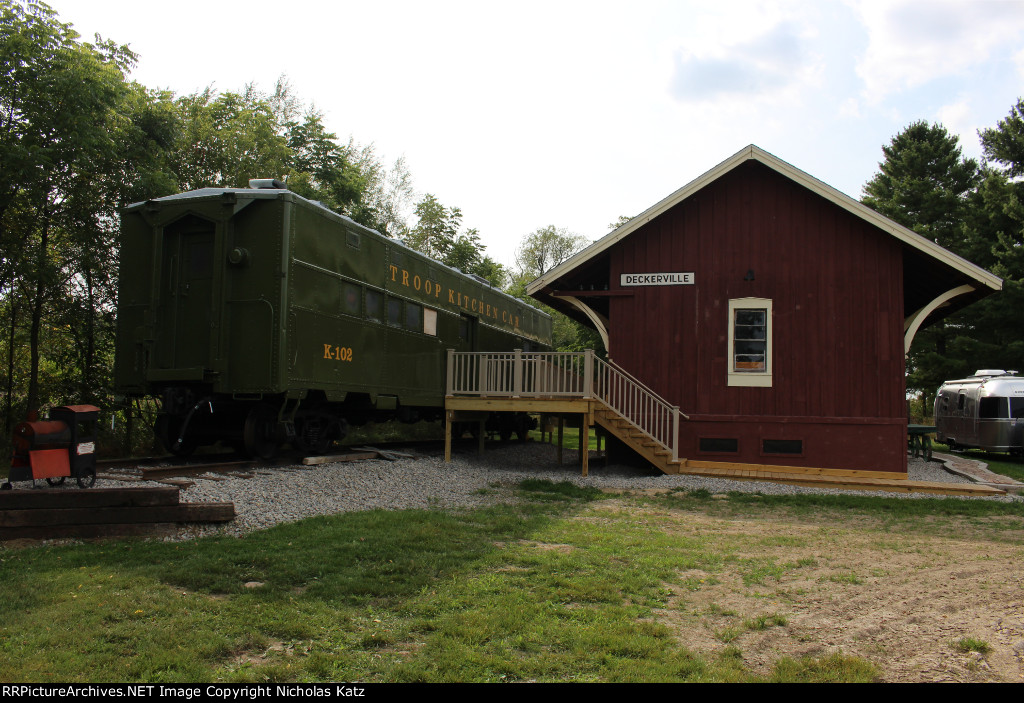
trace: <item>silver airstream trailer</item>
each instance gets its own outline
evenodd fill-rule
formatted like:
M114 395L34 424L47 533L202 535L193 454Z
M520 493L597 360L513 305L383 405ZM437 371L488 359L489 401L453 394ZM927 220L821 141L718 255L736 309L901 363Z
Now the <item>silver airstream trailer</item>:
M1016 371L978 370L974 375L964 379L947 381L938 389L934 410L937 441L946 443L951 447L968 447L1020 455L1024 441L1024 378L1016 378Z

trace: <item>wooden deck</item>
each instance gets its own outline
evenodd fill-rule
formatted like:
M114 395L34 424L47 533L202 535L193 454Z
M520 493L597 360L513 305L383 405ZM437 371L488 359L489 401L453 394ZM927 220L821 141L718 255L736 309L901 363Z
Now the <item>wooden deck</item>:
M723 463L689 459L679 456L679 424L686 416L620 369L593 357L592 351L577 355L562 353L469 354L449 352L446 404L446 462L451 460L451 424L458 421L481 421L491 412L514 412L581 415L581 427L601 426L607 434L615 436L664 473L697 475L730 479L769 481L824 488L972 496L1002 496L1006 492L992 485L914 481L899 473L806 467ZM585 452L581 433L582 474L588 475L589 452ZM483 451L483 432L481 427L479 450Z

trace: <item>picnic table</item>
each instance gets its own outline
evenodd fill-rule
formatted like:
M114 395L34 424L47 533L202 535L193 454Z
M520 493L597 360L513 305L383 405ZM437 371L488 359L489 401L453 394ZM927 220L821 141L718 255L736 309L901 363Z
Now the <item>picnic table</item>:
M908 449L914 458L922 456L929 462L932 457L932 443L931 434L936 431L936 426L932 425L922 425L908 424Z

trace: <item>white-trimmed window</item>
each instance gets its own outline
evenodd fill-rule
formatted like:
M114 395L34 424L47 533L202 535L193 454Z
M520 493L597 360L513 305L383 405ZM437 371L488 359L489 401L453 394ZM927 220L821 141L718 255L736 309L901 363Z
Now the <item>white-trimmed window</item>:
M728 350L729 355L728 386L772 387L772 303L771 299L751 298L742 298L729 300Z

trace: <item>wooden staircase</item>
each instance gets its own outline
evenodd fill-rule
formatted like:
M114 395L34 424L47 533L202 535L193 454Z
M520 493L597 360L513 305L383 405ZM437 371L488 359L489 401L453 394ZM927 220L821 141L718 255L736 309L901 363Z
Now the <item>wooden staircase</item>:
M642 429L623 417L603 403L599 403L593 414L593 420L611 434L622 441L657 468L666 474L674 474L685 473L686 459L673 459L671 450Z

